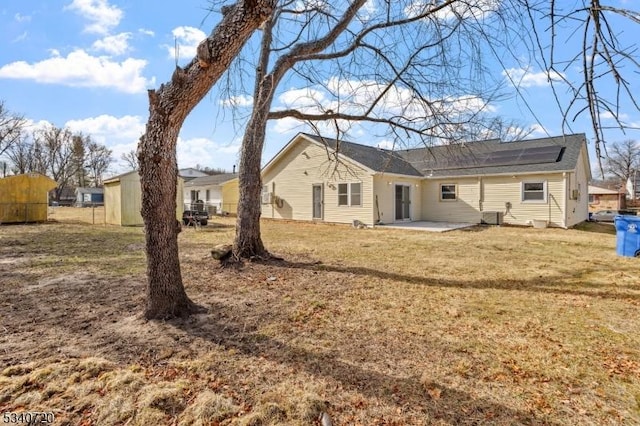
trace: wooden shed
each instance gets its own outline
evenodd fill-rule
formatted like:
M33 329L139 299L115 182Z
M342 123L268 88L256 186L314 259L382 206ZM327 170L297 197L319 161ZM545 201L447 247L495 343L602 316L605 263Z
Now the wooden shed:
M138 226L144 224L141 214L141 204L142 198L140 177L137 171L132 171L127 173L110 178L104 181L105 223L109 224L127 226ZM183 202L184 180L179 176L177 181L176 204L176 219L181 220L182 216Z
M10 223L43 222L47 221L48 197L49 191L56 187L57 183L53 180L43 175L36 173L31 173L27 174L17 175L0 179L0 223Z

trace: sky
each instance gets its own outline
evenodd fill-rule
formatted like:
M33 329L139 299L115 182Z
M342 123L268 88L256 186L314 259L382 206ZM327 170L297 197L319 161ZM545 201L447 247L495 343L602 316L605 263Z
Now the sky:
M110 175L126 171L121 155L136 148L139 137L143 134L148 114L147 91L169 80L177 61L184 64L193 57L197 45L219 21L221 14L210 10L207 0L182 0L178 2L161 2L146 0L4 0L0 5L0 99L10 111L24 115L34 128L45 122L87 134L113 151L114 162ZM244 108L245 116L252 99L246 96L226 100L212 93L203 100L186 120L180 134L177 150L178 168L201 166L230 170L237 162L244 124L235 120L230 107L231 102ZM514 119L532 130L531 137L555 136L563 133L562 121L550 89L547 76L537 64L503 64L509 72L494 70L496 79L502 79L509 86L508 74L520 82L519 93L512 90L498 102L491 103L488 110L509 120ZM269 122L263 158L263 164L274 156L296 133L310 130L291 119ZM304 82L290 79L275 99L275 108L300 104L304 96L322 103L324 94L309 89ZM364 126L349 136L351 141L387 147L389 140L368 137ZM605 131L609 142L640 138L638 130L621 131L613 129ZM592 141L593 135L587 116L583 115L571 124L570 132L583 133ZM640 113L624 104L619 116L628 124L640 128ZM627 33L631 44L637 39L633 27L619 26L623 38ZM628 74L630 86L637 91L640 79L637 74ZM592 165L597 163L591 142L589 146ZM630 1L621 1L619 5L629 7ZM614 123L605 116L605 125ZM332 81L341 84L337 75ZM376 7L373 0L368 7ZM500 0L482 0L495 3Z

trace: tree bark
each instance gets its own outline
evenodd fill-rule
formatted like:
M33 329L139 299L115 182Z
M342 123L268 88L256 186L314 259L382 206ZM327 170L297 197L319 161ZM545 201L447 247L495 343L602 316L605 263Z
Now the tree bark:
M178 255L176 212L177 173L176 146L178 135L184 121L189 113L201 100L225 71L251 35L273 11L275 0L244 0L225 10L223 20L198 47L198 55L184 68L176 67L171 80L156 90L149 90L150 115L147 123L145 135L140 139L138 150L142 192L142 204L141 213L144 219L147 251L147 277L145 317L149 319L164 319L174 317L185 317L199 309L188 297L183 286Z

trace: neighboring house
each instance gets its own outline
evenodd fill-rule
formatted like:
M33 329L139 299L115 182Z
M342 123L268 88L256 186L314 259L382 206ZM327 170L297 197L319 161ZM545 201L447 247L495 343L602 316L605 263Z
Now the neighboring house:
M183 178L185 182L195 178L201 177L208 176L208 174L202 171L195 168L185 168L183 169L179 169L178 172L178 176L179 176Z
M197 202L202 202L203 206L212 214L225 212L232 213L236 213L237 208L237 194L234 198L234 186L236 195L237 193L237 173L227 173L195 178L185 183L184 190L185 210L193 209ZM232 184L235 180L235 185Z
M50 191L50 197L49 195L50 204L57 206L73 206L76 202L76 196L75 187L69 185L64 187L60 190L55 190ZM58 197L56 197L56 192L58 192Z
M58 185L55 181L43 175L36 173L30 173L6 177L0 180L0 224L5 223L42 222L47 221L48 203L48 193Z
M75 203L76 207L83 207L100 205L104 204L104 188L86 187L78 187L75 191Z
M618 191L600 187L591 185L588 186L589 198L589 211L594 212L600 210L617 210L621 208L620 201L621 197L621 193ZM622 194L623 198L624 194Z
M126 226L130 226L143 225L143 219L141 215L141 204L142 198L140 176L138 171L132 171L127 173L110 178L103 181L104 187L105 223L110 224ZM176 204L176 219L182 221L184 181L179 176L177 181Z
M355 219L369 225L409 221L480 222L528 225L537 219L551 226L567 228L588 219L587 183L591 177L585 136L581 134L513 142L494 140L435 147L393 151L300 133L291 140L262 170L262 216L268 218L352 223Z

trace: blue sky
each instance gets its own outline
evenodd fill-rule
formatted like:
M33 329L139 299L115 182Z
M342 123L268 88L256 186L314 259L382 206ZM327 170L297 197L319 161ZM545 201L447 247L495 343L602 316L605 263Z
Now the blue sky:
M0 98L11 111L22 114L35 126L44 121L85 133L112 149L117 161L121 154L135 148L146 122L148 103L146 90L168 80L175 65L175 42L179 44L180 62L184 63L193 56L195 47L219 20L220 14L208 12L207 0L185 0L163 3L145 0L4 0L0 6ZM178 167L208 166L230 169L237 160L243 125L233 122L230 110L216 93L206 97L185 122L178 143ZM509 98L489 106L491 111L533 129L532 137L561 134L563 130L559 112L555 106L546 75L534 64L505 64L521 82L521 98L512 93ZM269 160L295 133L306 129L291 120L270 123L262 162ZM276 98L276 106L300 104L301 93L322 102L322 93L310 92L302 84L290 79ZM635 109L625 109L624 104L619 116L627 123L640 128L640 116ZM585 116L571 124L571 131L593 137L590 124ZM606 132L609 141L640 138L638 130L627 131L626 135L615 129ZM356 142L385 145L390 141L368 138L363 129L349 137ZM635 44L636 37L632 28L621 27ZM123 172L122 162L116 161L111 173ZM632 75L631 86L637 90L640 77ZM590 148L591 162L596 163L592 143ZM505 74L495 70L497 79L506 79ZM247 104L251 99L244 97L235 101ZM529 112L526 103L534 110L535 116Z

